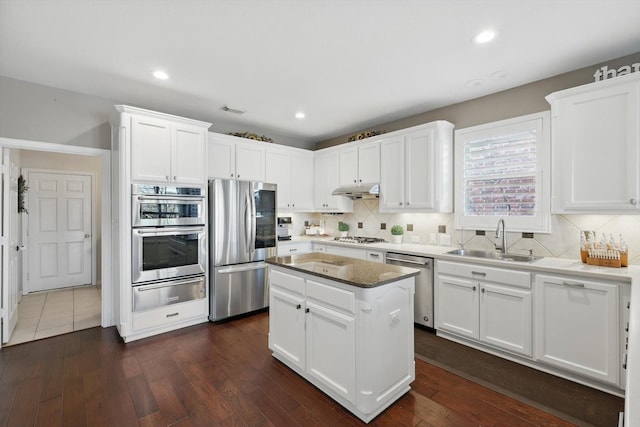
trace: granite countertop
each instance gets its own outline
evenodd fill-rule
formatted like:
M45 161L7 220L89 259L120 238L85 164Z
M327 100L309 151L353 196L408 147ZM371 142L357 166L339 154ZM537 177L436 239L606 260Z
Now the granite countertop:
M266 263L284 267L358 287L365 288L371 288L393 282L420 274L419 270L410 268L368 261L360 259L322 253L308 253L296 255L267 258Z

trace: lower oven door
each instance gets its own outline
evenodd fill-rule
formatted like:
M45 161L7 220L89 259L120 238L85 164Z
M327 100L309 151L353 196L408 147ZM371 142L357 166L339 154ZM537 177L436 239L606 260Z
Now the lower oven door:
M268 271L266 263L262 261L235 265L216 267L212 278L210 277L211 284L210 305L210 320L215 321L229 317L254 311L268 306Z
M204 226L193 227L139 228L132 230L132 283L139 283L171 279L187 276L204 274L206 270L206 234Z
M200 276L181 280L175 280L145 285L133 286L133 311L138 312L194 300L201 299L206 297L205 276Z

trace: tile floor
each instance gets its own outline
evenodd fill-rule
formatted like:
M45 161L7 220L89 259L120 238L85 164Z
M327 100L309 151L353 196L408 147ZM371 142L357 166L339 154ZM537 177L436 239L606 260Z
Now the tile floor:
M21 300L18 306L18 322L10 340L6 345L11 345L62 334L92 327L99 326L101 322L101 289L97 286L83 286L75 288L35 293L22 296Z

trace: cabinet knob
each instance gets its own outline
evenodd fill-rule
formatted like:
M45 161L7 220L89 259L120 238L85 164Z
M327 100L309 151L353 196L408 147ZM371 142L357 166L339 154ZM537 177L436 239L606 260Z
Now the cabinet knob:
M166 180L166 181L170 181L170 177L169 176L165 176Z
M482 288L481 291L483 293L485 293L485 288Z
M176 181L177 181L177 176L173 176L173 180Z
M305 311L305 313L309 313L310 309L309 311L309 308L306 308Z
M409 206L410 204L410 202L406 202L406 206Z
M230 177L234 177L234 174L230 174Z
M476 290L476 288L475 284L472 288L472 289L475 293Z
M301 304L297 304L296 307L296 309L301 309Z
M357 183L357 180L354 179L353 182L356 183Z
M638 203L636 199L632 198L629 201L632 206L633 204L635 207Z
M399 202L399 205L401 206L404 204L401 202Z

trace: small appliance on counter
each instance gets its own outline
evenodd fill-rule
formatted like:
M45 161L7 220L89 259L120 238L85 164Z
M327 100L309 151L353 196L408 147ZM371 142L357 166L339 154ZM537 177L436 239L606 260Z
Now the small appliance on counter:
M291 240L291 236L289 228L292 222L290 217L277 217L277 232L278 240L281 241L287 240Z

